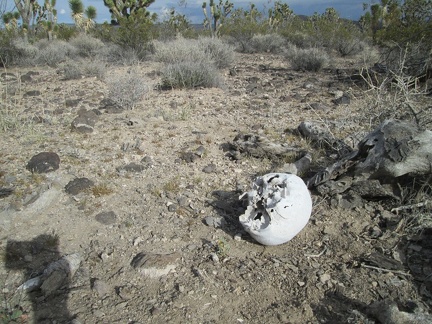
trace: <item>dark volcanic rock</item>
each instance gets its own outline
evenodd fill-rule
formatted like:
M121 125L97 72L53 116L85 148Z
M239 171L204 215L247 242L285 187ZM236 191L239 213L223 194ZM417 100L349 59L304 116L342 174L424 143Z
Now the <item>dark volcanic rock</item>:
M59 156L56 153L52 152L41 152L31 158L26 167L27 169L33 173L45 173L57 170L59 168L60 160Z
M106 99L101 100L99 109L105 110L105 112L111 114L116 114L121 113L125 110L124 109L112 100L108 98L104 98Z
M84 177L85 178L76 178L68 183L65 187L65 190L68 194L75 195L93 186L94 186L94 182L89 179Z
M65 106L68 107L74 107L78 106L79 102L80 104L81 99L67 99L65 102Z
M27 92L23 95L26 97L33 96L40 96L41 94L42 93L38 90L32 90Z
M126 165L117 168L115 169L119 172L123 171L130 172L141 172L146 169L146 166L132 162Z
M342 96L336 99L332 100L333 103L337 105L341 105L346 104L346 105L350 104L350 97L349 95L344 93Z

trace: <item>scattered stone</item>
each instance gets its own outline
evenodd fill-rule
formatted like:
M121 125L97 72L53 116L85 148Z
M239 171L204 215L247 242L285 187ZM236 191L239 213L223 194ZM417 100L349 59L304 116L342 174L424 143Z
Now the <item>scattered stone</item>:
M219 259L218 255L215 253L211 253L210 256L213 262L215 263L219 263L220 260Z
M41 92L38 90L31 90L27 92L24 95L24 97L39 96L41 95Z
M175 212L177 209L177 205L173 203L168 203L167 205L168 207L168 211L173 212Z
M3 198L8 196L12 194L13 193L13 189L11 188L2 188L4 187L0 188L0 198Z
M212 227L218 228L222 228L226 224L226 220L221 216L206 216L204 220L206 225Z
M94 182L87 178L83 177L84 178L74 178L76 179L70 181L65 187L66 194L67 193L72 195L76 195L88 189L93 186L94 186Z
M112 100L108 98L106 98L101 100L99 109L105 110L106 113L111 114L118 114L123 112L124 110L123 108Z
M119 172L123 171L130 172L134 172L136 173L141 172L146 169L146 166L132 162L128 164L117 168L115 169Z
M56 292L59 288L68 283L69 280L73 277L80 266L82 259L81 255L78 252L73 254L67 255L56 261L51 263L44 269L42 274L24 282L17 290L29 292L39 288L45 297Z
M31 74L27 73L28 74L21 75L20 79L22 83L29 82L33 81L32 80Z
M205 150L204 146L200 145L202 146L200 146L195 150L195 154L201 158L203 157L206 152L206 148Z
M100 298L103 298L110 294L110 288L107 283L99 279L94 279L93 283L92 281L92 287L91 285L92 290L94 290Z
M202 171L205 173L212 173L216 172L216 165L213 163L210 164L205 167L204 167Z
M325 111L329 110L329 107L321 103L315 102L308 105L313 109L319 111L317 110Z
M180 155L180 159L183 160L188 163L192 163L197 159L200 157L194 153L190 151L186 151L188 152L182 152Z
M176 252L168 254L157 254L153 253L141 252L136 255L131 262L131 266L137 270L145 276L151 278L158 278L166 275L171 271L175 269L177 260L180 258L180 254Z
M134 292L132 288L128 286L117 287L117 293L122 299L127 300L131 299L134 295Z
M326 284L324 283L328 282L331 278L330 274L326 273L325 273L321 275L320 275L319 279L321 283Z
M77 107L81 100L81 99L77 98L79 99L66 99L65 104L66 107Z
M2 80L3 81L15 81L17 80L17 76L13 73L7 72L3 72L3 74L2 72L0 76Z
M58 169L59 168L60 160L59 156L56 153L52 152L41 152L31 158L26 167L30 172L35 173L46 173L54 171Z
M153 166L154 162L152 157L150 156L146 156L142 158L141 163L145 164L148 168L149 167Z
M344 93L342 96L332 100L332 102L336 105L341 105L345 104L346 105L350 104L350 97L349 95Z
M238 233L234 235L234 240L239 241L243 240L242 239L242 234L240 233Z
M102 212L96 215L95 218L96 220L102 224L107 225L111 225L115 223L117 219L117 215L112 211L107 211L109 212Z
M72 129L80 133L92 133L94 129L94 127L99 118L97 114L92 110L88 111L84 109L85 110L80 110L77 117L71 122Z

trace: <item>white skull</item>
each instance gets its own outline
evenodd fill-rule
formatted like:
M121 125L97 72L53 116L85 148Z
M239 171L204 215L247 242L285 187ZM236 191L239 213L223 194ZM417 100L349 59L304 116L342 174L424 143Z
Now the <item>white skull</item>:
M302 230L308 222L312 209L312 202L309 191L301 178L293 174L277 173L270 173L256 179L252 186L252 190L244 194L240 197L248 196L248 206L244 214L239 217L240 222L244 228L255 240L264 245L278 245L288 242Z

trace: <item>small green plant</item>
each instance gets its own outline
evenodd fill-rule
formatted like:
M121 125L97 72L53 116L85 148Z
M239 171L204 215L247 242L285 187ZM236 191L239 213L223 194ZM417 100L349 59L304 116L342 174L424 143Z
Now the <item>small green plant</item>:
M225 239L226 238L220 237L216 242L214 247L215 249L215 253L220 257L227 257L230 249L230 246Z
M99 197L112 194L115 191L106 184L99 184L101 185L96 185L90 188L91 193L96 197Z
M202 7L205 19L204 20L204 28L210 30L212 37L219 36L219 32L222 25L225 20L229 15L234 5L230 1L226 0L227 1L219 0L219 4L215 4L214 0L209 0L209 7L207 10L207 3L203 1Z
M168 182L164 184L163 189L164 191L169 192L176 194L179 193L180 189L180 185L179 178L177 177L175 177Z
M14 307L9 306L8 304L7 307L8 308L0 309L0 322L5 324L12 323L18 323L18 320L23 317L23 312L18 306Z

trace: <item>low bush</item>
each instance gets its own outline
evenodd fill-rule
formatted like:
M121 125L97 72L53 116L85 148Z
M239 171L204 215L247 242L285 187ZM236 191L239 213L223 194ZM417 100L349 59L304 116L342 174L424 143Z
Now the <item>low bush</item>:
M104 79L105 76L107 71L107 67L105 63L98 60L93 60L89 61L84 61L82 65L82 70L85 76L92 77L96 77L99 79Z
M205 61L209 61L209 57L199 45L197 40L180 38L172 41L166 42L155 41L153 44L155 48L154 59L159 62L168 63L168 64L188 61L197 62Z
M173 41L167 42L155 42L155 52L154 56L155 60L168 64L161 70L162 78L162 88L182 88L209 87L217 87L222 82L217 68L228 67L234 59L234 52L232 47L224 43L222 40L213 38L200 38L197 40L180 38Z
M221 84L221 78L215 66L204 61L195 62L189 61L184 61L182 62L172 63L168 65L161 71L162 77L162 88L185 88L208 87L219 87Z
M14 60L14 64L18 65L23 66L33 65L35 60L39 54L39 49L35 46L31 44L23 38L19 37L19 38L14 39L11 45L11 49L13 49L15 55Z
M112 76L106 81L108 88L108 98L120 106L126 109L133 109L139 101L141 101L146 93L149 91L149 87L143 82L143 76L136 72L137 67L131 67L129 73L118 75Z
M116 65L126 65L128 66L136 64L140 61L138 53L134 49L130 48L123 48L118 45L112 43L105 46L98 51L97 59L101 61Z
M67 80L80 79L82 76L82 72L79 66L76 62L72 62L70 61L65 64L63 68L64 78Z
M58 40L60 40L69 41L69 40L77 35L77 29L73 27L71 27L63 23L59 24L58 23L56 30L55 29L55 34Z
M253 35L264 34L268 31L268 26L258 13L257 16L253 15L249 12L242 9L237 9L225 20L220 29L220 33L230 44L236 48L236 51L244 53L250 52L250 46Z
M70 44L75 47L76 51L76 52L79 56L88 58L89 57L93 57L105 47L104 43L100 40L89 35L81 33L76 37L75 37L70 40Z
M251 53L279 53L283 51L284 46L286 42L282 36L278 34L260 34L258 35L254 35L251 40L247 51Z
M41 40L35 44L39 49L38 57L36 59L36 63L49 65L50 66L56 66L60 63L65 61L69 57L74 57L76 49L68 43L64 41L59 40L49 41L45 40Z
M297 70L314 71L318 71L322 69L324 65L326 65L329 59L327 53L323 50L317 48L301 49L293 45L286 51L285 56L290 62L293 69Z
M234 48L230 45L218 38L202 37L198 39L198 47L202 49L207 56L213 61L217 68L225 68L231 66L234 60Z

